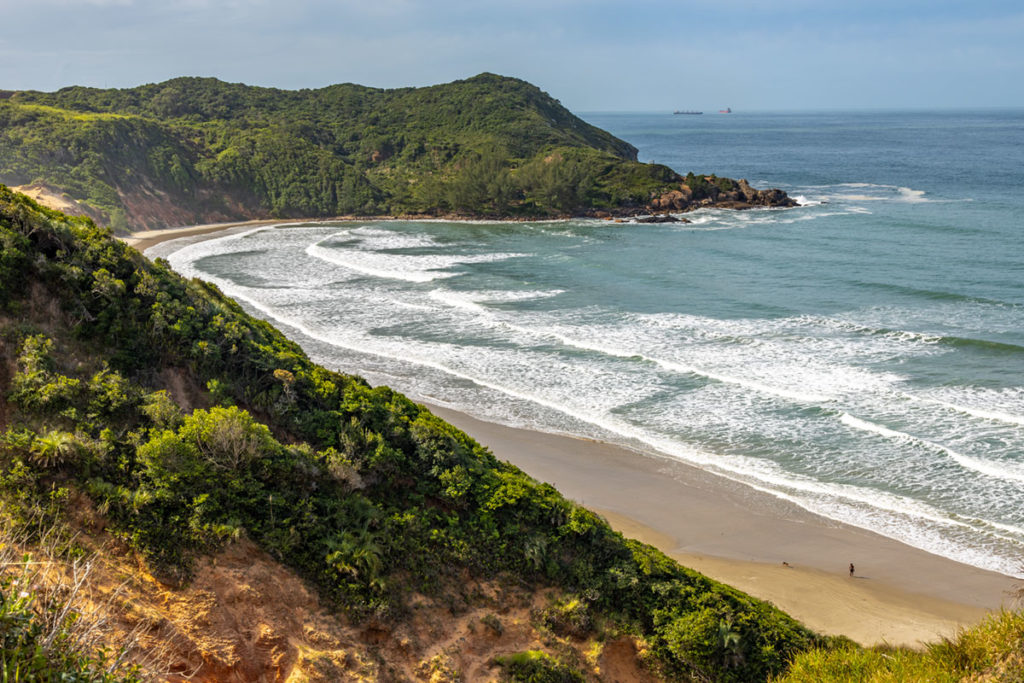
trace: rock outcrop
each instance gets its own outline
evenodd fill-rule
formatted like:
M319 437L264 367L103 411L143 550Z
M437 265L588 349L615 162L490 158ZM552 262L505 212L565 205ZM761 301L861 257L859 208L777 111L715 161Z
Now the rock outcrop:
M738 181L713 175L705 176L697 176L690 173L678 188L662 194L652 199L648 206L652 213L663 212L685 212L712 207L716 208L745 209L760 207L782 208L794 207L799 204L780 189L769 189L761 190L751 187L744 178Z
M651 224L668 223L690 223L690 221L684 218L679 218L670 214L664 214L660 215L655 215L637 218L635 222L640 223Z

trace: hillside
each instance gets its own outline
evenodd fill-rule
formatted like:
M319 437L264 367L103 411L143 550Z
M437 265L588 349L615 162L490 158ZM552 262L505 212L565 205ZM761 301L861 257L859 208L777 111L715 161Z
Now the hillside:
M43 522L71 525L84 548L108 538L122 566L140 562L162 591L176 591L241 543L300 578L365 641L360 657L384 679L402 680L387 648L373 647L430 613L439 633L407 646L403 656L447 666L442 635L459 629L437 623L438 607L453 620L482 608L464 629L520 632L516 640L484 639L508 658L486 659L495 671L562 671L566 677L542 680L593 680L598 674L588 656L616 643L642 655L642 666L661 678L751 681L781 673L794 653L828 643L770 605L681 567L655 549L616 534L599 517L532 479L400 394L320 367L267 323L252 318L210 284L183 280L160 262L152 263L86 218L64 217L0 186L0 491L3 525L30 539ZM214 679L223 661L196 654L200 673ZM486 611L522 605L515 620ZM293 660L298 646L283 640L281 650ZM202 624L227 619L211 612ZM511 644L531 645L517 655Z
M124 90L69 87L53 93L0 91L0 183L41 186L118 231L255 218L360 215L448 215L505 217L629 214L658 210L685 210L719 197L735 209L753 205L792 205L784 195L757 195L726 179L697 177L697 184L684 185L684 179L666 166L637 163L634 147L574 116L557 101L528 82L485 73L470 79L432 87L383 90L344 83L315 90L290 91L226 83L210 78L181 78Z

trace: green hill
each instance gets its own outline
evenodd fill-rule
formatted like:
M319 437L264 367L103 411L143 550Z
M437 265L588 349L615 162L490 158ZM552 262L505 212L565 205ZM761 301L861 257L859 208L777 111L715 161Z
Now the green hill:
M637 163L634 147L574 116L556 100L529 83L488 73L469 79L432 87L385 90L346 84L311 90L290 91L226 83L210 78L182 78L124 90L69 87L53 93L0 91L0 181L12 185L42 182L82 202L117 230L261 217L318 217L351 214L447 214L538 217L605 210L624 212L640 210L653 197L678 188L681 178L665 166Z

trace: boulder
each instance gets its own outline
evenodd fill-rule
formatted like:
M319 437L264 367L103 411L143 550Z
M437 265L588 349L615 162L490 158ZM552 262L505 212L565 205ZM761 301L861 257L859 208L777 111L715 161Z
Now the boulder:
M738 187L745 200L752 203L756 201L758 193L758 190L751 187L746 179L742 179L738 181Z
M655 215L637 218L635 222L640 223L649 224L672 223L689 223L690 221L684 218L681 218L668 214L662 215Z

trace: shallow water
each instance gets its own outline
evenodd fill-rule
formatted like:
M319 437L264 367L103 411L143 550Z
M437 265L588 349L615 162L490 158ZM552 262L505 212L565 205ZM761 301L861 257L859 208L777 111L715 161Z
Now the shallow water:
M780 186L805 205L790 210L703 211L688 215L693 224L638 225L579 220L522 224L418 222L316 224L257 228L209 240L188 238L158 245L148 254L167 257L178 271L212 281L297 339L318 361L477 416L515 425L605 439L682 458L817 512L980 567L1020 575L1024 545L1024 245L1024 111L982 114L873 114L591 115L584 117L637 145L641 158L676 168L746 178L757 187Z

